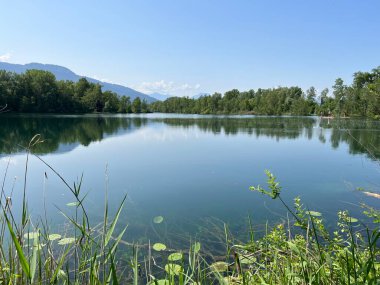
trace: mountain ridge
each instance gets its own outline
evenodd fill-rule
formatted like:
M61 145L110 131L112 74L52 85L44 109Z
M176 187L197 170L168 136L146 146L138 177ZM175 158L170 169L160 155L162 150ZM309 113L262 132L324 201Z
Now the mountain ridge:
M51 64L46 64L38 63L34 62L26 64L16 64L4 62L0 62L0 70L4 70L17 73L23 73L30 69L34 69L48 71L54 74L57 80L67 80L77 82L81 78L86 78L89 82L96 83L102 85L102 91L111 91L116 93L120 96L129 96L132 100L138 97L143 100L145 99L148 103L152 102L157 101L157 99L128 87L118 84L110 83L102 81L86 76L82 76L77 74L68 68L63 66Z

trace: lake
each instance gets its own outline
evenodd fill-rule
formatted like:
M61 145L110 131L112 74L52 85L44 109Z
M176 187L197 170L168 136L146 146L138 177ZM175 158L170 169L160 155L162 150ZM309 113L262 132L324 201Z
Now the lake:
M107 191L111 215L115 212L123 197L127 193L126 207L120 219L120 225L130 224L125 239L130 241L147 242L163 241L173 246L188 245L189 239L199 239L213 251L223 239L223 223L227 223L229 229L236 238L244 240L248 236L247 227L249 216L260 235L266 222L270 224L285 222L287 217L286 212L280 202L248 190L250 185L266 186L265 168L275 174L281 186L283 199L290 204L296 196L300 196L303 202L309 209L322 213L329 227L333 228L337 220L336 212L347 208L353 216L366 221L361 214L360 202L375 206L379 202L356 189L360 187L373 191L379 191L380 122L360 119L322 119L315 117L212 116L160 114L134 115L83 115L79 116L27 115L1 114L0 119L0 172L2 180L6 173L5 182L5 194L12 197L14 211L20 212L24 180L26 153L24 148L35 134L41 134L44 142L33 147L33 152L54 168L71 185L83 175L82 192L88 194L85 203L93 225L102 220L105 197ZM75 200L59 178L35 156L30 156L27 179L27 193L29 209L37 224L39 218L46 218L51 226L59 230L65 222L60 210L72 215L73 208L65 205ZM151 220L156 216L164 216L164 222L158 226Z

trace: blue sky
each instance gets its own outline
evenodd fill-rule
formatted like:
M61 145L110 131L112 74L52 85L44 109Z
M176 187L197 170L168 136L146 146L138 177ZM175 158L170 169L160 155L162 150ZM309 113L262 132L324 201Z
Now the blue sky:
M126 85L147 93L156 92L190 96L202 92L223 92L235 88L242 90L297 85L305 89L313 85L320 90L325 87L331 87L335 79L339 76L350 84L353 72L368 70L380 65L380 1L328 0L313 1L297 0L266 0L256 1L229 0L169 0L99 1L75 0L53 1L44 0L24 1L0 1L0 60L15 63L41 62L66 66L79 74Z

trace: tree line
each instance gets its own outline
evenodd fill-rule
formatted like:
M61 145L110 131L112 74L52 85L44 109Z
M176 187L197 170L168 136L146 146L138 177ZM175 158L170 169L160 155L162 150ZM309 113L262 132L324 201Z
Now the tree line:
M300 115L343 116L360 116L365 117L380 118L380 66L369 72L356 72L353 76L353 83L349 86L344 84L344 81L340 78L336 79L334 86L332 88L332 96L329 95L329 89L325 88L318 94L316 87L311 87L304 92L300 87L282 87L266 89L250 90L245 92L241 92L236 89L226 92L223 96L219 93L194 99L181 97L172 97L163 102L155 102L150 105L152 112L179 113L210 114L240 114L277 115Z
M6 106L7 110L17 112L57 113L84 113L97 112L144 113L148 112L148 105L146 101L136 97L132 102L129 96L119 96L115 93L110 91L102 91L100 84L91 83L85 78L81 78L78 82L68 81L58 81L51 72L39 70L29 70L21 74L0 70L0 106Z
M341 78L336 79L331 96L327 88L318 93L315 87L311 87L304 92L300 87L281 87L265 89L252 90L241 92L237 88L223 93L216 93L196 99L185 97L172 97L162 102L158 101L149 104L138 97L132 101L126 96L119 97L116 93L102 90L100 84L90 83L86 78L81 78L78 82L66 81L57 81L54 75L48 71L34 70L29 70L22 74L0 71L0 107L7 106L8 110L19 112L79 113L98 112L142 113L151 112L203 114L246 114L269 115L295 115L348 116L358 116L376 118L380 118L380 66L369 72L354 72L352 84L347 86Z

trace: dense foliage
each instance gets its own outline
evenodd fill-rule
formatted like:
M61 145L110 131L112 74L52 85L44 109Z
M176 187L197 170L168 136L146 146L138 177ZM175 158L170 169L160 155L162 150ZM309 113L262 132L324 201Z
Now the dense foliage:
M226 92L223 97L219 92L209 96L203 96L198 99L172 97L163 102L155 102L151 104L151 110L155 112L176 113L214 114L225 114L248 113L271 115L293 114L296 115L307 115L313 113L315 106L315 102L306 99L301 88L297 87L281 87L273 89L266 89L250 90L246 92L240 92L236 89Z
M132 101L126 96L119 97L116 93L101 90L101 85L88 82L84 77L77 82L67 81L57 81L54 75L50 72L38 70L29 70L22 74L0 71L0 108L6 106L8 110L19 112L64 113L81 113L96 112L145 113L150 111L169 113L214 114L246 114L271 115L309 115L314 114L326 116L356 116L380 118L380 66L369 72L356 72L353 77L353 83L349 86L344 84L343 79L339 78L335 81L331 97L327 88L323 90L318 94L315 88L311 87L304 92L300 87L282 87L266 89L251 90L244 92L234 89L223 94L217 93L195 99L184 97L172 97L162 102L158 101L150 104L137 98Z
M143 101L139 98L134 99L132 103L130 98L126 96L119 97L116 93L108 91L102 91L101 86L102 85L91 83L85 78L81 78L78 82L68 81L57 81L54 75L48 71L36 70L27 70L24 74L18 74L0 70L0 106L6 106L8 110L18 112L60 113L78 113L101 112L139 113L148 111L148 107L147 102Z
M316 89L312 86L304 93L300 87L282 87L267 89L250 90L246 92L240 92L236 89L226 92L223 97L219 92L209 96L203 96L199 99L183 98L176 97L170 98L163 102L155 102L151 104L151 110L155 112L176 113L213 114L227 114L248 113L266 115L307 115L314 114L326 116L361 116L378 118L380 115L380 66L369 72L358 72L354 74L353 83L349 86L345 85L342 79L338 78L333 87L333 96L329 96L329 91L326 87L318 96Z

